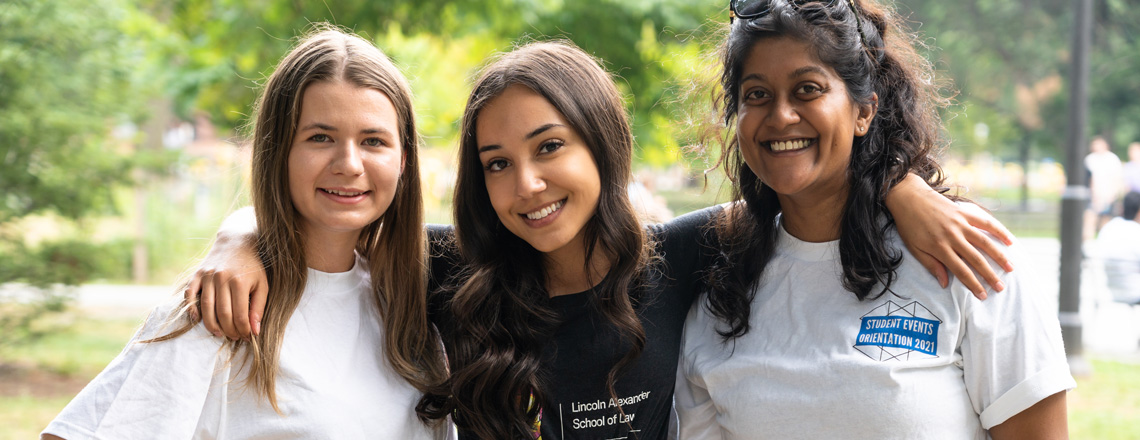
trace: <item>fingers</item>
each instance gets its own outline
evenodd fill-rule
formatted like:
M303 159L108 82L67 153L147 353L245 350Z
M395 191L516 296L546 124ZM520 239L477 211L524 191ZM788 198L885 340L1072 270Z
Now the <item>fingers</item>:
M223 335L221 327L218 324L215 314L215 285L213 281L215 276L212 272L208 272L203 276L200 303L200 309L202 317L202 323L209 332L215 336L220 337Z
M941 287L946 288L949 282L948 275L945 267L939 261L928 254L920 252L916 252L912 250L912 254L936 279Z
M255 284L255 289L250 299L250 305L249 318L252 325L252 331L254 335L260 335L260 329L261 319L264 314L268 292L268 283L263 277Z
M938 259L945 264L947 269L968 289L978 298L982 300L986 299L987 295L984 287L980 281L975 277L974 273L963 259L951 249L946 249L949 253ZM983 259L982 266L989 267Z
M229 279L219 283L218 288L215 308L217 317L223 333L227 338L234 339L240 338L237 331L234 326L233 315L233 310L231 306L232 297L231 293Z
M251 333L250 321L249 316L250 289L243 284L241 277L235 277L229 281L229 290L231 294L231 299L230 304L232 309L233 325L238 338L247 338Z
M977 213L966 210L962 210L961 212L971 226L984 230L992 234L1008 246L1013 244L1013 235L1005 226L990 215L980 212ZM987 252L992 258L993 253ZM1006 269L1008 271L1013 269Z
M184 292L184 301L188 304L192 305L188 311L192 320L196 322L200 319L197 303L199 291L201 287L201 279L199 273L195 273L188 284Z
M968 229L964 231L965 238L971 246L971 250L979 251L995 261L1001 267L1007 272L1012 272L1014 269L1005 252L992 240L988 236L977 229ZM987 264L986 269L990 268ZM991 279L987 277L988 282ZM994 284L990 282L991 286Z

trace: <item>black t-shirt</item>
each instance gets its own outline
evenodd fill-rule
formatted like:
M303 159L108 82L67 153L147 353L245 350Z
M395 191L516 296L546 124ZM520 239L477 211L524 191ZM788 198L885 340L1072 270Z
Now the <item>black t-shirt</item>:
M590 302L589 291L551 298L551 306L562 320L550 344L543 350L541 373L547 400L543 402L540 429L543 440L576 439L663 439L667 437L683 326L688 310L699 293L701 273L710 259L706 226L721 208L713 207L685 215L665 224L648 226L649 233L657 245L657 254L661 259L649 273L647 285L636 305L636 312L646 333L646 344L640 356L624 369L615 386L620 412L606 386L606 378L611 369L625 354L629 344L622 343L618 332ZM440 281L455 268L456 256L437 246L432 247L433 292ZM445 298L433 294L432 319L441 328L449 323ZM452 233L450 228L433 226L428 229L435 244L441 236Z

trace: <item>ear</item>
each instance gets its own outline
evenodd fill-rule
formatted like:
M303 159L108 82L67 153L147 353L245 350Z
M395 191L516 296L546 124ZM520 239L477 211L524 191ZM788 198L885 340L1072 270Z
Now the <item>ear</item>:
M877 94L873 94L870 103L865 105L860 105L857 117L855 123L855 136L864 136L869 130L871 124L877 112L878 104L878 99Z

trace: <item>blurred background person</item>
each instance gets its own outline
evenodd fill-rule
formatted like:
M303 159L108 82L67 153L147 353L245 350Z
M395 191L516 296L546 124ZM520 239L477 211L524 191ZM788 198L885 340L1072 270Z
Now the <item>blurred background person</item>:
M1090 203L1085 213L1084 232L1084 239L1092 239L1100 229L1113 215L1113 207L1120 194L1122 174L1122 163L1116 154L1112 152L1106 139L1098 135L1091 141L1090 152L1085 159L1085 166L1089 173Z
M1132 191L1123 198L1123 216L1114 218L1102 228L1098 236L1097 243L1104 266L1109 288L1115 301L1136 305L1140 305L1140 192Z
M1129 145L1128 152L1129 161L1122 166L1122 173L1127 190L1131 192L1140 192L1140 142L1134 142Z

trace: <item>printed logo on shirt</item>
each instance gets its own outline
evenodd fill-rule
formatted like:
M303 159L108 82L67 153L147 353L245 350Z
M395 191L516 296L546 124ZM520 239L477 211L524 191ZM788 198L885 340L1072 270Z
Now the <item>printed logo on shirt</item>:
M854 348L872 359L883 361L897 361L910 360L914 357L924 358L937 357L938 339L938 331L941 320L928 309L916 301L901 306L892 299L873 309L862 317L859 331Z
M567 438L565 431L569 430L572 434L570 438L584 437L589 438L606 438L612 440L620 440L634 437L620 433L637 434L640 430L633 427L638 404L650 398L651 391L644 391L638 394L617 399L611 398L585 402L571 402L568 408L561 403L557 404L557 413L544 411L545 417L557 417L550 426L555 429L561 426L560 435L556 438Z

